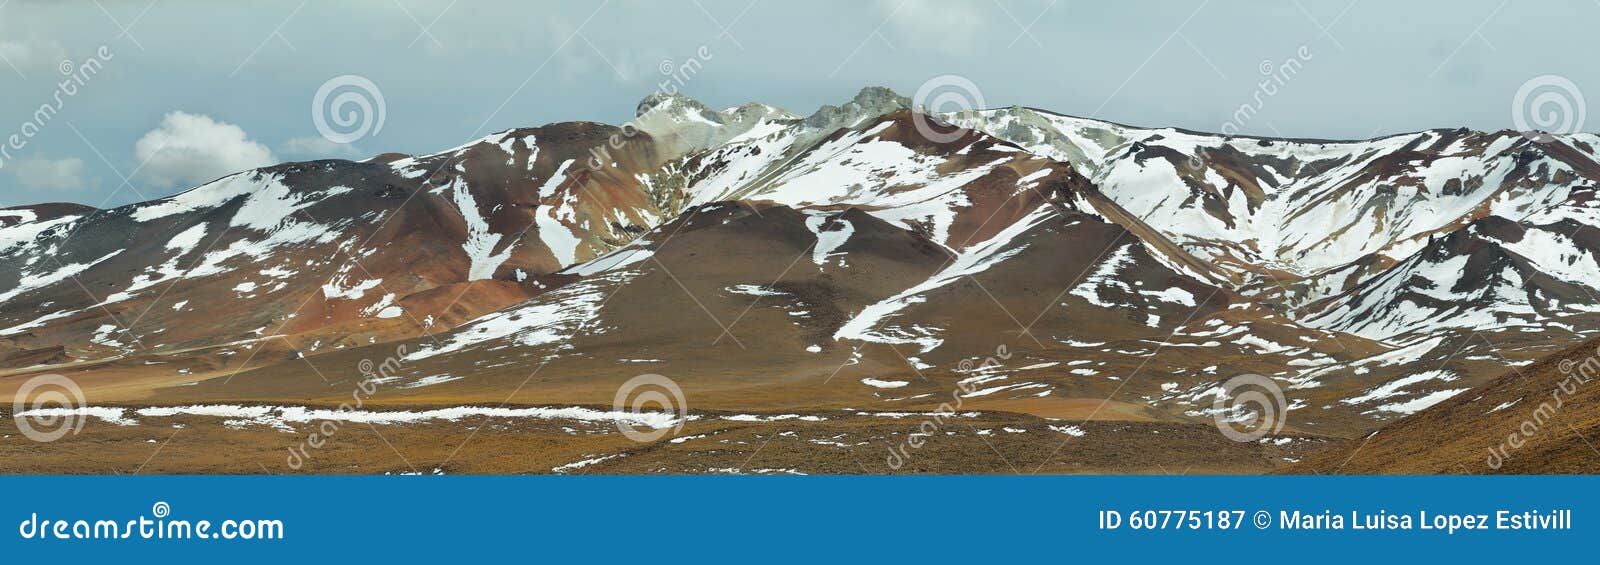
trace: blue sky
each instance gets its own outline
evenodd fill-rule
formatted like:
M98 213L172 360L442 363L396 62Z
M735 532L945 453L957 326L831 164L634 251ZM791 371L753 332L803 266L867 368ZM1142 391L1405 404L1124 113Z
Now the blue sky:
M77 66L107 53L101 69L61 101L59 113L26 129L25 146L0 156L0 206L60 200L107 207L171 194L227 172L261 163L329 157L362 158L381 152L432 152L505 128L574 120L622 123L660 80L663 60L680 64L705 50L704 70L685 83L684 92L716 108L758 100L805 115L823 104L844 102L864 85L885 85L909 96L932 77L954 73L976 84L987 107L1023 105L1126 123L1218 131L1240 105L1261 99L1260 112L1238 127L1245 134L1355 139L1435 127L1510 128L1516 91L1535 76L1555 75L1568 80L1577 93L1599 92L1600 1L1509 2L1503 0L1387 2L1368 0L1087 2L1082 0L880 0L789 2L766 0L515 2L428 0L288 1L240 3L169 0L0 1L0 143L24 130L41 104L56 104L63 60ZM320 135L310 109L320 86L345 74L367 78L383 98L383 126L341 146ZM1257 97L1263 62L1279 63L1302 55L1301 70L1264 100Z

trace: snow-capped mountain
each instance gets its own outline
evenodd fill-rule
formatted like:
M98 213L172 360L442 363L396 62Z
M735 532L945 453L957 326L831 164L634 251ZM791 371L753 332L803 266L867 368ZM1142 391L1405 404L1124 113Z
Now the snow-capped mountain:
M627 170L649 170L657 163L639 152L618 152L611 167L598 171L572 165L589 158L589 147L605 141L617 127L579 123L504 132L446 152L418 157L384 155L363 162L329 161L294 163L238 173L168 198L106 210L50 206L5 211L19 221L0 228L3 292L0 308L0 351L65 347L65 359L98 359L145 351L177 350L281 335L306 337L306 350L431 332L516 302L536 292L537 278L589 258L661 221L658 213Z
M1595 234L1596 136L1584 134L1539 140L1513 132L1437 130L1358 141L1269 139L1128 126L1025 108L968 111L931 118L968 129L948 139L927 139L910 99L871 87L852 100L803 117L761 103L716 110L681 95L651 95L626 127L576 122L505 131L437 154L287 164L235 174L173 197L107 210L55 204L0 211L0 363L17 371L91 364L129 371L179 358L204 360L168 393L198 399L318 397L326 384L283 361L309 356L354 360L368 348L406 344L406 380L418 386L395 393L500 400L523 390L531 366L543 367L543 402L593 402L619 378L646 371L674 375L707 406L733 409L752 394L779 405L857 407L865 401L906 408L938 403L957 390L975 406L1084 419L1208 420L1219 382L1239 373L1267 374L1288 390L1291 425L1306 432L1359 430L1430 405L1600 329L1600 234ZM198 377L249 369L247 383ZM973 367L1003 345L1004 360ZM888 392L861 382L907 382Z

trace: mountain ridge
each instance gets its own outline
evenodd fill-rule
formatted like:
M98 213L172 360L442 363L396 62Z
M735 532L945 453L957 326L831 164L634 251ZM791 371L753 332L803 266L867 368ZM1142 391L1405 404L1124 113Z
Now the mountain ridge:
M1353 435L1424 407L1600 330L1600 303L1578 265L1600 249L1563 231L1600 223L1593 206L1595 135L1579 134L1538 142L1518 133L1441 129L1356 141L1292 140L1139 128L1018 106L924 116L893 90L868 87L850 101L803 117L756 102L717 112L684 96L651 96L640 102L634 129L583 121L510 129L437 153L282 164L228 176L176 195L106 210L62 208L54 218L0 224L0 364L9 377L49 370L146 375L143 363L184 365L153 378L159 398L213 402L240 398L320 398L324 384L291 374L306 359L346 360L401 343L411 351L407 379L421 384L394 397L488 401L521 394L514 369L533 361L572 374L537 391L547 401L602 403L616 373L647 369L681 375L714 408L737 409L745 393L791 408L799 403L768 397L780 390L825 398L825 406L917 408L957 383L976 384L973 405L1059 418L1106 418L1090 398L1115 404L1111 416L1188 423L1211 421L1220 383L1238 372L1265 374L1290 393L1289 428L1306 434ZM1449 295L1499 297L1504 281L1490 277L1445 280L1448 265L1473 260L1470 240L1498 248L1536 241L1554 255L1519 261L1520 277L1547 281L1530 293L1526 313L1499 299L1455 300ZM904 394L815 388L836 378L908 381ZM959 367L1001 342L1020 359L975 375ZM950 139L927 140L917 127L924 118L964 128ZM235 314L219 319L196 304L224 305ZM588 162L597 146L613 146L598 167ZM1399 333L1363 330L1372 323L1398 324ZM750 376L781 374L781 385Z

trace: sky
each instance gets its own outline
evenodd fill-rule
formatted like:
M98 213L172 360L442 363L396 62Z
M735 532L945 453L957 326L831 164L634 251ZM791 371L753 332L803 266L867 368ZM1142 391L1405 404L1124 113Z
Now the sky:
M679 74L682 92L717 109L757 101L803 114L848 100L865 85L882 85L912 97L923 85L956 85L961 99L981 107L1027 106L1128 124L1287 137L1354 139L1433 128L1505 129L1556 111L1561 129L1596 131L1583 121L1583 92L1599 93L1600 1L1415 1L1335 0L1090 2L1083 0L667 0L553 1L395 0L220 2L169 0L0 0L0 207L62 200L106 208L170 195L235 171L286 161L440 151L503 129L579 119L621 124L633 116L637 102L671 78L661 72L695 61L699 71ZM1527 108L1553 88L1560 99L1534 113ZM1242 104L1253 109L1244 120L1235 116Z

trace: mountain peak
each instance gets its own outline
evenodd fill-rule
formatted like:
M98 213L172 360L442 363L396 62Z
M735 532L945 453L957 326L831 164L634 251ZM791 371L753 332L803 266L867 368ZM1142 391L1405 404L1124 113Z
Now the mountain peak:
M658 114L677 118L677 122L702 121L720 125L762 117L792 119L800 117L780 108L757 102L753 102L718 112L698 101L682 94L657 91L643 98L636 107L636 117ZM911 100L887 87L879 86L865 86L848 101L840 105L825 105L803 120L807 127L829 129L857 123L861 120L912 107Z
M732 117L737 121L741 120L758 119L765 117L770 117L780 119L797 119L798 117L785 109L758 102L750 102L739 106L726 109L721 112L723 115Z
M636 117L642 117L648 114L667 112L678 114L691 113L716 121L716 113L700 102L682 94L657 91L647 96L639 102L636 108Z
M886 87L876 86L867 86L860 90L852 100L840 106L824 105L805 119L805 126L826 129L852 125L864 119L911 107L911 100Z
M901 95L889 88L881 86L866 86L861 89L851 101L856 104L863 107L881 107L885 106L904 107L909 107L911 103L910 99Z

